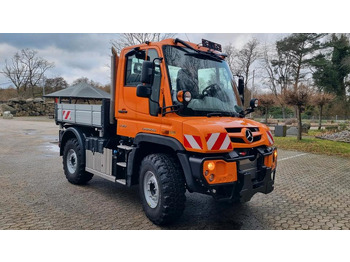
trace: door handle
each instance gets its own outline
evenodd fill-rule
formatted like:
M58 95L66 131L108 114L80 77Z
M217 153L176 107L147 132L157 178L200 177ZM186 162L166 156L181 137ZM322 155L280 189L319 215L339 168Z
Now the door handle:
M118 112L124 114L128 112L127 110L123 109L122 110L118 110Z

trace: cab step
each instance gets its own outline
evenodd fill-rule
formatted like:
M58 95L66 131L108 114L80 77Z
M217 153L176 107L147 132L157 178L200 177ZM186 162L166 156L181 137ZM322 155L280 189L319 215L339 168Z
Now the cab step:
M134 148L133 147L125 145L118 145L117 148L128 151L130 151Z
M126 162L117 162L117 166L119 166L125 168L126 168Z
M115 183L116 182L120 184L125 185L126 185L126 179L116 179Z

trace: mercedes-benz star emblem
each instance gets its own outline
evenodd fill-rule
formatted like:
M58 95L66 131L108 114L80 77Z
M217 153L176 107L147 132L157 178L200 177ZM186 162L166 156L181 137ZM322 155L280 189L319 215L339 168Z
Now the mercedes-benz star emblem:
M245 132L247 140L251 143L253 142L253 136L252 132L248 129L246 129L246 132Z

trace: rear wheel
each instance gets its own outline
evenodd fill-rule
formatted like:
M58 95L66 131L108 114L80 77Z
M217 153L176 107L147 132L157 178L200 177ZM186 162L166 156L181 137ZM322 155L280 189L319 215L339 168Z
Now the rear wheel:
M77 139L74 138L67 141L64 147L63 158L63 166L65 175L68 181L73 184L84 184L91 180L93 176L93 174L86 172L85 169L84 153L82 148L80 146Z
M145 157L141 164L139 182L140 196L142 201L143 209L149 219L154 223L158 225L168 224L178 219L184 211L186 198L185 195L185 182L181 168L176 159L170 155L164 154L153 154Z

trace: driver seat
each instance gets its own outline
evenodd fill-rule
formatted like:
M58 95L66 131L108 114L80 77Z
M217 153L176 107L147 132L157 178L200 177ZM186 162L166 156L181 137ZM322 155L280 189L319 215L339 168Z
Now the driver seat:
M176 92L183 91L190 91L192 95L192 97L197 97L199 94L198 85L198 81L196 77L192 76L191 72L189 70L185 69L180 69L178 72L177 76L176 85Z

